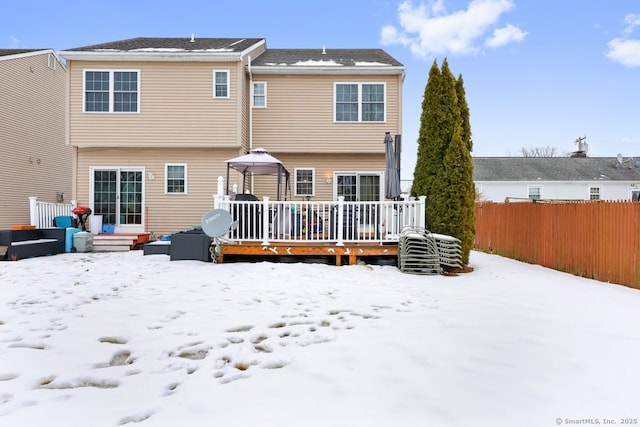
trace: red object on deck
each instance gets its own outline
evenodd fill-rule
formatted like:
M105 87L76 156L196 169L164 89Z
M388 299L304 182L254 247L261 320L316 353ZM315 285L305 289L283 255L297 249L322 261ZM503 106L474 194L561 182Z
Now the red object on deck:
M86 222L87 218L92 212L90 208L83 206L78 206L74 208L73 207L72 213L78 216L78 220L81 227L83 231L87 231L86 226Z

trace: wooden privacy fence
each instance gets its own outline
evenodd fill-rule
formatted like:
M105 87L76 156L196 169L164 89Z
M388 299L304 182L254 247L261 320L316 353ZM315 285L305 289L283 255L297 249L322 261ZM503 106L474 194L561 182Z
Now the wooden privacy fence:
M615 202L581 202L541 203L504 203L484 202L476 204L476 235L474 245L476 249L586 277L640 289L640 203L627 201Z

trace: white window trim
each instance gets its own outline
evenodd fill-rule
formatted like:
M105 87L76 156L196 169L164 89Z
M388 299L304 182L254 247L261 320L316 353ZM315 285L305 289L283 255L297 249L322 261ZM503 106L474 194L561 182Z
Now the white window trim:
M252 108L267 108L267 82L261 81L254 81L252 85L251 86L251 96ZM255 103L255 98L254 89L256 84L260 84L264 85L264 106L256 106Z
M92 69L88 68L83 70L82 109L83 113L96 114L139 114L141 109L141 88L140 84L141 78L141 74L140 69ZM115 72L137 72L137 92L138 96L137 103L137 111L128 111L118 112L114 111L114 81L113 76ZM86 111L86 72L109 72L109 111Z
M230 70L226 69L214 69L212 74L213 80L213 98L216 99L227 99L231 97L231 89L230 74ZM225 73L227 77L227 84L226 82L227 88L227 95L225 96L217 96L216 93L216 74L219 73Z
M602 190L603 190L602 186L600 186L590 185L588 188L588 192L587 199L590 200L602 200ZM592 189L598 189L598 194L599 198L597 199L591 199L592 192L591 194Z
M527 185L527 193L526 197L531 200L538 200L536 199L531 199L531 189L534 188L538 188L539 190L539 198L540 200L543 199L543 186L541 185Z
M48 62L48 67L53 70L55 71L56 69L56 62L57 62L54 54L50 53L49 52L47 60Z
M309 167L294 168L294 195L297 197L314 197L315 195L316 179L316 175L315 168ZM299 194L297 185L298 183L298 178L297 171L312 171L312 179L311 184L312 182L311 194Z
M333 123L358 123L373 124L386 123L387 102L387 87L386 82L334 82L333 112ZM383 85L384 102L383 121L362 121L362 84L373 85ZM337 85L354 85L352 84L358 85L358 121L340 121L336 120L337 92Z
M184 195L188 194L188 190L187 186L188 180L188 168L186 163L166 163L164 170L164 193L167 195ZM184 167L184 192L168 192L168 168L171 166L180 166Z
M385 176L384 172L376 171L363 171L333 171L333 197L336 198L338 193L338 175L356 176L356 186L359 182L360 176L378 176L380 181L379 200L384 202L385 198L385 191L384 184ZM358 188L356 196L358 199L360 198L359 189Z

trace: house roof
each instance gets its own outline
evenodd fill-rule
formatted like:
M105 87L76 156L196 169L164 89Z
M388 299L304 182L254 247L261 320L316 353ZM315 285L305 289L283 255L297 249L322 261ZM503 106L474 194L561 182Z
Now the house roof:
M45 51L51 49L0 49L0 56L5 56L22 54L27 53Z
M337 74L400 75L405 72L405 67L383 50L379 49L268 49L252 61L250 71L259 74Z
M351 67L403 67L403 65L392 57L382 49L269 49L253 61L251 66L258 67L326 66Z
M575 157L473 157L474 181L640 181L640 161L635 158L625 159L620 164L616 157L589 157L583 158Z
M72 52L164 52L227 52L242 52L265 39L259 38L191 38L187 37L181 38L159 38L140 37L68 49L65 51Z
M198 38L194 37L174 38L166 38L140 37L135 38L98 44L68 49L59 54L68 59L93 60L115 60L130 61L134 60L167 61L239 61L245 53L265 43L265 39L261 38Z

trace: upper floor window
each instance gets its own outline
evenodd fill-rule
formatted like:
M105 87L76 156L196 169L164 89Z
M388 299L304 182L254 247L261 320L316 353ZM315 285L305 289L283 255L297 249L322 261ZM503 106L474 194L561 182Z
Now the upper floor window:
M253 90L253 97L252 95L253 103L253 108L266 108L267 104L267 82L254 82L252 90Z
M295 168L295 196L314 196L314 168Z
M56 68L56 59L54 55L50 53L49 55L48 53L48 67L53 70L57 69Z
M589 199L592 200L601 200L601 196L600 191L601 191L600 187L590 187L589 190Z
M529 186L528 189L528 198L531 200L541 200L541 194L542 190L541 186Z
M335 100L335 121L340 122L385 122L385 99L386 85L383 83L336 83L334 96Z
M139 112L139 71L133 70L86 70L84 76L84 112Z
M180 194L187 194L187 164L166 164L165 167L165 193Z
M213 98L230 98L229 81L229 70L214 70L213 74L214 78L214 85Z

